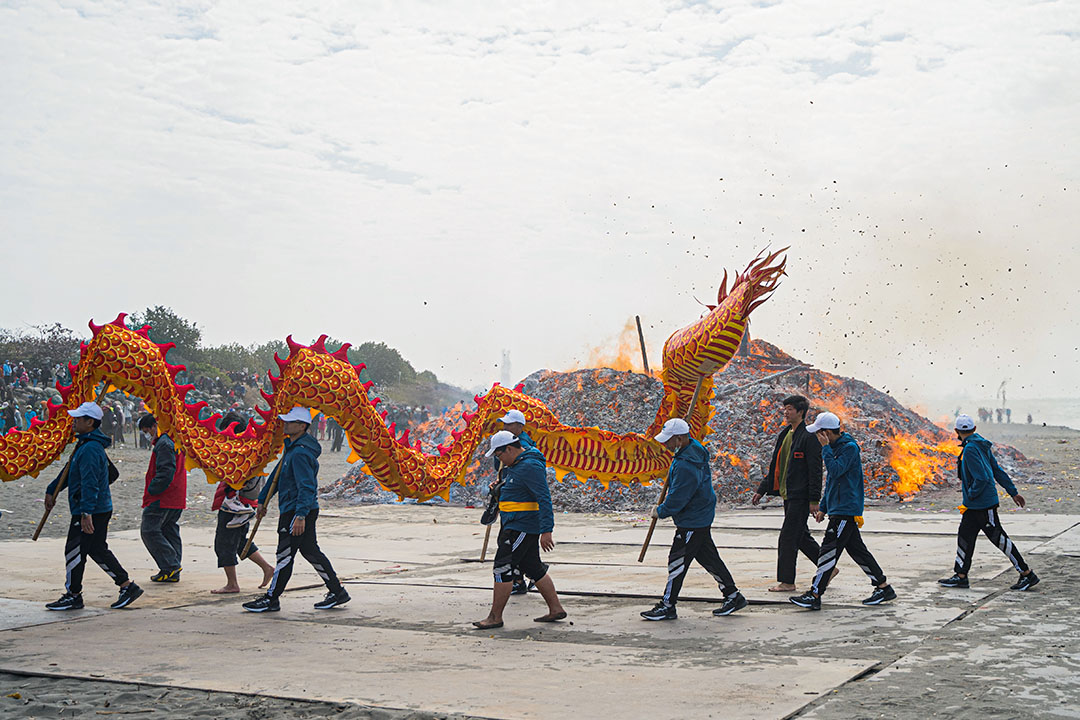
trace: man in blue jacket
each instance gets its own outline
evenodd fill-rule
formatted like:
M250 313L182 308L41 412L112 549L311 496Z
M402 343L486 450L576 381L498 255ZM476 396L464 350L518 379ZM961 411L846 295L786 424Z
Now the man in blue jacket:
M526 424L526 419L522 411L515 409L511 409L504 416L500 418L503 428L516 436L526 450L536 445L525 430ZM522 595L527 593L530 586L520 574L515 574L511 595ZM502 464L497 460L493 459L495 469L498 474Z
M675 454L669 470L668 492L664 501L652 511L652 518L674 518L676 531L668 559L668 580L662 600L652 609L641 613L644 619L654 621L677 619L676 605L690 562L696 560L715 579L725 598L722 606L712 611L715 616L725 616L747 606L747 601L737 588L730 573L720 557L711 536L711 525L715 517L716 496L712 484L708 452L701 443L691 437L689 425L683 419L675 418L667 421L655 439Z
M76 610L84 607L81 591L87 555L91 557L114 581L120 588L118 600L109 606L114 609L125 608L144 593L132 580L107 545L107 531L113 508L109 484L109 462L105 450L112 442L100 429L103 411L96 402L87 402L67 413L72 417L77 443L67 467L67 486L71 519L65 549L66 575L66 592L56 601L45 605L47 609L57 611ZM46 487L45 506L50 511L54 506L60 480L60 476Z
M316 535L316 522L318 514L317 489L318 458L321 453L321 445L308 432L312 419L311 410L295 406L290 412L278 416L284 421L285 449L282 459L269 476L278 478L277 488L279 511L277 562L271 583L265 595L243 604L245 610L258 613L280 611L279 599L291 577L293 562L298 551L311 564L327 586L328 591L324 599L314 604L315 609L328 609L347 603L351 598L340 582L328 559L319 547ZM265 516L272 481L264 487L258 498L257 518Z
M1016 505L1022 508L1027 504L1009 477L996 462L991 449L992 443L976 433L975 421L968 415L963 414L956 417L955 429L962 448L958 461L958 473L962 489L964 510L958 532L957 547L953 576L938 581L942 586L953 588L969 588L968 572L971 565L975 543L980 530L1003 552L1020 574L1018 581L1010 587L1014 590L1027 591L1039 582L1038 576L1028 567L1015 546L1002 527L998 510L999 504L995 481L1007 491Z
M862 540L859 527L864 507L864 480L859 447L852 436L840 430L840 419L831 412L821 412L807 430L819 442L827 476L825 491L815 518L819 524L828 514L829 522L820 551L817 570L810 591L790 598L791 603L812 610L821 610L821 598L833 576L838 559L845 550L871 580L875 588L872 595L862 601L863 605L876 605L895 599L896 595L877 562Z
M504 626L502 615L510 595L515 577L525 574L532 579L547 605L548 613L533 620L537 622L554 622L567 618L545 564L540 560L540 548L549 553L555 546L552 536L554 518L546 470L546 460L536 447L525 448L520 440L511 431L501 430L491 437L487 456L493 456L504 466L503 473L504 482L499 500L501 525L493 567L494 581L492 606L487 617L472 624L479 629L495 629Z

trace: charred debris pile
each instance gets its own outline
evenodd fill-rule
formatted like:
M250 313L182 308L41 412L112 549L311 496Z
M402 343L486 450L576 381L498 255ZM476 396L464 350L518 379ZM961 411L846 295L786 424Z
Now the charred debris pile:
M738 356L715 379L713 431L704 441L711 455L714 485L721 503L747 502L768 469L775 438L782 426L781 401L790 394L803 394L811 400L811 415L826 410L836 413L862 448L868 499L908 499L922 489L956 485L956 458L959 448L955 435L862 381L841 377L807 366L766 341L753 340L746 355ZM644 374L606 369L592 369L569 372L538 371L524 379L524 392L544 402L566 426L596 426L619 433L640 432L654 419L663 394L660 380ZM557 511L600 512L622 510L645 511L655 503L663 478L649 486L612 484L607 488L594 481L580 483L570 475L558 484L549 469L554 506ZM397 496L382 490L373 479L353 467L344 477L323 489L324 495L360 502L394 502ZM452 486L452 504L482 505L495 472L480 448L466 474L467 487ZM435 453L437 444L450 441L450 431L463 428L460 406L413 429L426 453ZM1010 446L996 445L996 453L1006 471L1020 480L1026 477L1036 465Z

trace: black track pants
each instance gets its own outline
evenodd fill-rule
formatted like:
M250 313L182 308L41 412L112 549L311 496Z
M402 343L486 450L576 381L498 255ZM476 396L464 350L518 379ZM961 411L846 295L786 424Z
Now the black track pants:
M968 509L963 513L957 537L957 553L953 570L958 574L966 575L970 569L976 540L980 531L1005 554L1017 571L1022 573L1028 570L1028 566L1023 559L1018 550L1001 526L998 506L985 509Z
M779 538L778 547L777 581L786 584L794 584L796 576L796 560L800 551L816 565L818 561L820 547L811 535L808 528L809 500L805 499L784 500L784 519Z
M677 528L669 555L668 569L669 575L663 598L664 605L672 606L676 604L690 563L695 560L712 575L725 597L737 592L737 588L729 571L719 555L711 536L711 529L707 527L697 529Z
M886 581L885 575L873 556L864 544L857 524L852 516L831 516L820 551L817 572L812 584L812 592L820 596L825 592L840 555L845 551L867 575L875 586L883 585Z
M130 577L107 545L107 531L112 512L92 514L94 529L92 534L83 533L81 526L81 515L72 516L65 548L66 578L66 591L75 595L81 594L86 561L88 556L96 562L113 580L117 586L123 585Z
M284 591L292 573L293 562L298 552L311 564L331 592L339 592L342 586L328 559L318 546L316 535L316 521L319 509L314 509L306 516L304 533L299 536L291 535L291 529L294 513L290 511L282 514L279 519L278 533L277 562L272 580L267 593L275 598L279 597Z

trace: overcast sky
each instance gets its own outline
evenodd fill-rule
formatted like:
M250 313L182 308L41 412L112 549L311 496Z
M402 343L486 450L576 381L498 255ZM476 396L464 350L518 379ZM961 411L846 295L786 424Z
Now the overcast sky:
M417 366L465 387L498 380L502 349L510 350L515 379L541 368L570 368L640 313L655 364L666 336L696 318L726 269L739 271L761 248L789 246L788 279L753 316L753 333L824 369L859 377L913 404L953 392L989 397L1005 378L1015 396L1080 395L1080 326L1077 322L1080 208L1080 4L1073 2L550 2L163 2L0 0L0 231L4 327L59 321L75 329L160 303L197 322L207 343L253 342L293 335L304 342L323 332L357 343L375 339L397 347Z

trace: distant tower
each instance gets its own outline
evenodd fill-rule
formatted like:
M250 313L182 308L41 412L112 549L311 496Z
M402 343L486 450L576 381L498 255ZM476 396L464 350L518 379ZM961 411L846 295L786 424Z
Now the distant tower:
M501 385L505 387L509 387L511 382L511 369L510 354L508 350L503 350L502 353L500 381Z

